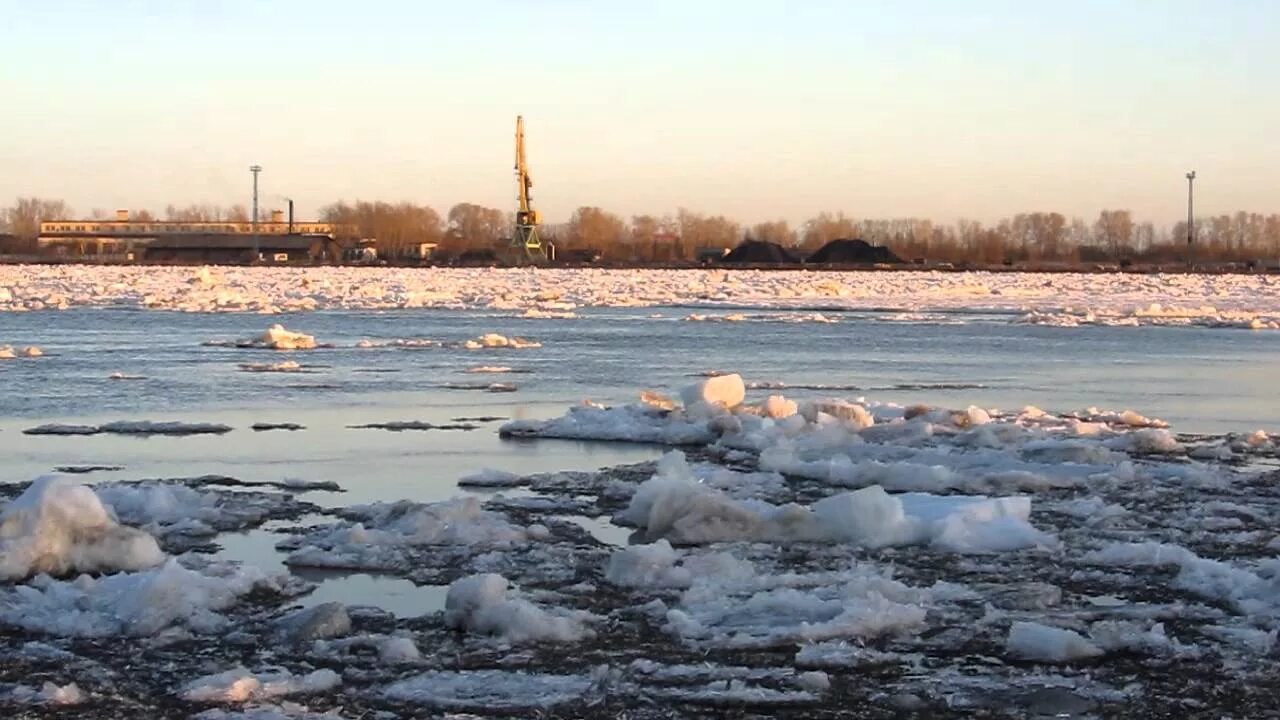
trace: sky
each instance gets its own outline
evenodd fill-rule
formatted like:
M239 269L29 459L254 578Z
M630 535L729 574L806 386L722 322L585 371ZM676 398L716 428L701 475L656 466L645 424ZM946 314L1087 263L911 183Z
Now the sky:
M822 210L863 218L914 217L991 221L1022 211L1055 211L1091 219L1103 208L1124 208L1164 226L1186 214L1186 172L1195 168L1197 213L1280 212L1280 3L1269 0L1156 0L1045 2L886 0L466 0L461 2L168 0L58 1L0 0L0 205L19 195L62 198L78 211L250 202L250 164L261 164L261 205L274 208L291 196L303 218L336 199L405 200L432 205L442 214L459 201L514 209L513 138L515 115L524 114L536 205L552 223L566 220L577 206L594 205L624 215L673 213L680 207L750 223L783 218L797 225Z

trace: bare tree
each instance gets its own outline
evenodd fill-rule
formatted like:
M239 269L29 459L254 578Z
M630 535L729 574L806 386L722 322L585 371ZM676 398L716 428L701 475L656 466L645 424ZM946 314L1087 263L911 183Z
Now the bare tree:
M632 217L630 233L630 259L636 261L646 257L652 262L658 259L658 250L655 244L658 236L662 229L661 219L651 215L639 215Z
M626 224L621 217L597 207L584 207L577 208L567 225L565 236L565 241L568 248L593 250L606 257L616 257L619 253L620 246L627 234Z
M470 203L459 203L450 209L447 216L448 228L445 236L447 245L451 251L458 251L469 248L489 248L496 247L502 239L510 233L510 225L503 211Z
M759 223L753 226L750 231L750 236L754 239L774 243L785 246L790 246L796 244L796 235L785 220L777 220Z
M321 217L327 222L338 226L338 236L348 238L368 238L376 240L379 256L388 259L416 260L418 256L417 251L422 244L432 243L439 244L443 236L443 223L437 212L428 206L406 202L396 203L357 201L352 204L339 201L321 208Z
M40 235L40 223L46 221L68 219L72 214L69 206L63 200L44 199L33 197L21 198L20 196L12 207L0 211L0 216L5 232L13 235L23 242L27 249L35 249L36 238Z
M805 222L800 232L800 246L811 253L832 240L843 238L854 238L859 237L859 224L842 212L834 214L827 212L823 212Z
M678 213L679 233L684 253L682 259L688 260L699 251L709 249L733 248L737 245L741 236L741 228L737 223L723 216L706 216L681 208Z
M1132 248L1134 224L1129 210L1102 210L1095 224L1094 229L1095 239L1103 244L1109 255L1116 260L1128 255Z

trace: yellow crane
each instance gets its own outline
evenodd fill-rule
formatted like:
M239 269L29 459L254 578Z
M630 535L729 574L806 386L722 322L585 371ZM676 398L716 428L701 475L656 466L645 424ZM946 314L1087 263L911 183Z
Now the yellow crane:
M543 261L547 259L546 249L537 233L540 222L540 213L533 208L531 190L533 183L526 158L523 117L518 115L516 125L515 170L518 188L518 208L516 215L514 235L511 242L511 249L516 258L534 261Z

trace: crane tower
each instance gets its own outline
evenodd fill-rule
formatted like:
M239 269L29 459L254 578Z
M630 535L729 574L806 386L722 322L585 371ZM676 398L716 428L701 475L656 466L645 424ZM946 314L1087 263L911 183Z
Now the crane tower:
M547 260L546 249L539 236L540 213L533 208L531 190L533 183L526 158L523 117L518 115L516 123L515 170L518 189L518 208L516 214L514 234L510 246L513 255L519 260L538 262Z

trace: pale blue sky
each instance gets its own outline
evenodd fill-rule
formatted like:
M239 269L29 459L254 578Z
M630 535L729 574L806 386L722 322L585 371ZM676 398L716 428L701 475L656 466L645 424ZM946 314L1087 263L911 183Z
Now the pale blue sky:
M292 195L305 215L335 198L410 200L445 210L460 200L506 207L512 204L511 149L514 115L526 115L536 201L553 222L563 220L578 205L598 205L623 214L672 212L680 205L749 222L783 217L797 223L820 210L842 210L857 217L913 216L991 220L1023 210L1053 210L1092 218L1101 207L1126 207L1163 225L1184 213L1186 169L1198 170L1197 203L1204 212L1280 210L1280 3L1269 0L1081 2L628 1L266 2L199 0L83 2L0 0L5 31L0 38L0 202L18 194L63 197L79 211L193 202L248 203L250 163L261 163L264 206Z

